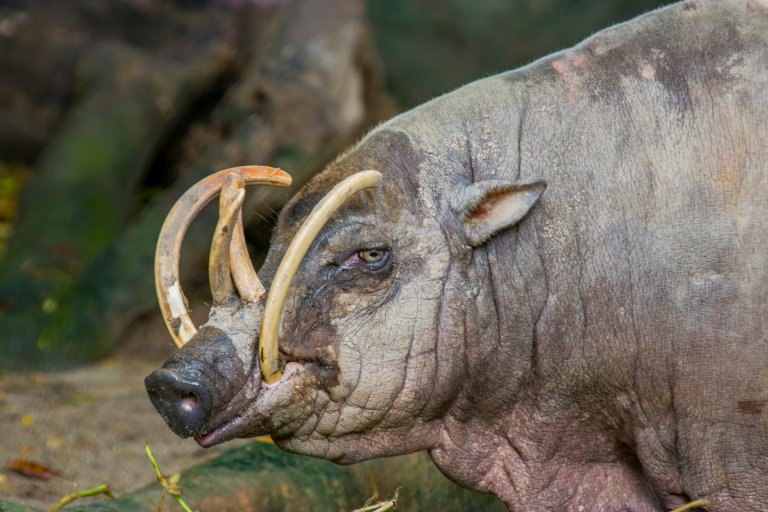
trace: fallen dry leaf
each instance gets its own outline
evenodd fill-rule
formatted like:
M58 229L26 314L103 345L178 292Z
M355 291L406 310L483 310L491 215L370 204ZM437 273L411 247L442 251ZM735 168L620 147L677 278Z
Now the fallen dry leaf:
M59 473L45 466L35 462L23 459L11 460L7 466L9 470L33 479L44 480L49 480L59 475Z

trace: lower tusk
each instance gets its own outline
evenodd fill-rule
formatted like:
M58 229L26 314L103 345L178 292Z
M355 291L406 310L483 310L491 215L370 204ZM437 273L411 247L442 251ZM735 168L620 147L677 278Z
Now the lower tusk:
M259 344L259 359L263 379L268 385L279 381L282 375L278 359L278 336L282 312L290 285L304 256L327 221L340 206L354 194L364 189L378 186L383 175L377 171L367 170L348 177L339 183L316 205L292 240L277 270L268 295L263 316Z
M262 299L266 294L266 290L260 281L254 268L248 252L244 234L241 213L238 213L239 218L235 225L230 248L230 264L233 278L241 298L244 302L256 302Z
M242 205L244 198L244 180L238 175L233 173L227 177L221 191L219 220L215 229L209 257L209 277L212 295L214 303L219 304L225 302L234 295L234 291L230 269L230 247L235 226L240 219Z

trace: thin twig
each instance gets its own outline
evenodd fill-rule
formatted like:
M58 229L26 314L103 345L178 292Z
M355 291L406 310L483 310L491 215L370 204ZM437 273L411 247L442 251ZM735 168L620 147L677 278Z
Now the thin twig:
M400 488L397 488L394 495L392 499L389 500L371 504L369 504L371 500L375 499L375 497L368 500L365 506L361 508L353 510L352 512L385 512L393 509L397 507L397 504Z
M48 508L46 512L57 512L65 506L75 500L79 498L94 496L100 494L104 494L110 499L115 499L108 485L104 484L94 488L81 491L68 495L59 500L56 504L49 508Z
M357 509L352 512L385 512L392 509L396 506L396 500L387 500L389 501L380 502Z
M156 474L157 479L163 487L164 491L161 497L161 503L164 498L166 493L171 495L185 512L193 512L181 497L182 489L178 483L180 480L180 474L175 474L167 477L162 474L158 464L148 444L144 448Z
M692 509L698 507L710 504L710 501L705 499L701 499L686 504L671 511L672 512L684 512Z
M361 508L353 510L352 512L372 512L378 509L381 505L381 503L376 503L372 505L365 506Z

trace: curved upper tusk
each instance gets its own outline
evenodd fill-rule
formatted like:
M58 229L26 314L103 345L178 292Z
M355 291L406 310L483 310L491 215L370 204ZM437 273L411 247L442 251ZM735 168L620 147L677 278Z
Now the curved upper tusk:
M243 179L239 175L232 173L226 179L220 194L220 203L219 220L215 229L209 256L209 278L213 301L217 304L224 303L234 295L230 265L230 248L236 223L241 219L241 209L245 195Z
M350 196L366 188L378 186L382 177L380 172L373 170L366 170L348 177L336 185L313 209L291 242L277 270L268 295L263 315L259 344L259 358L262 375L265 382L271 384L278 381L282 375L278 360L278 335L282 312L287 296L288 289L304 256L322 228L333 214Z
M219 193L227 176L232 173L238 174L246 184L267 184L277 186L290 186L291 176L279 169L263 166L241 166L223 170L205 178L186 191L176 203L166 218L160 232L155 255L155 283L158 300L165 322L176 345L181 348L197 331L187 311L187 304L179 280L179 264L181 245L186 232L191 222L200 210Z

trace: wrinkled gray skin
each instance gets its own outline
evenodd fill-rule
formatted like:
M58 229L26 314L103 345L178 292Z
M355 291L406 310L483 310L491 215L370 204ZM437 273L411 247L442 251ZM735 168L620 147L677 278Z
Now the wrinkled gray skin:
M246 310L237 303L215 307L208 325L167 366L206 381L213 389L213 413L202 428L171 427L207 446L234 437L271 434L281 448L345 463L425 449L444 473L466 487L496 494L513 510L665 510L702 497L711 500L708 510L755 510L768 508L768 266L768 1L698 1L677 4L597 34L578 46L518 70L473 83L380 126L301 191L283 211L261 277L267 287L290 240L313 205L340 179L363 169L378 169L385 175L380 189L361 193L333 216L301 264L284 311L280 343L289 370L275 386L261 383L254 351L263 305ZM355 256L358 249L390 248L391 263L375 274ZM512 206L494 209L506 196L498 192L512 190Z

